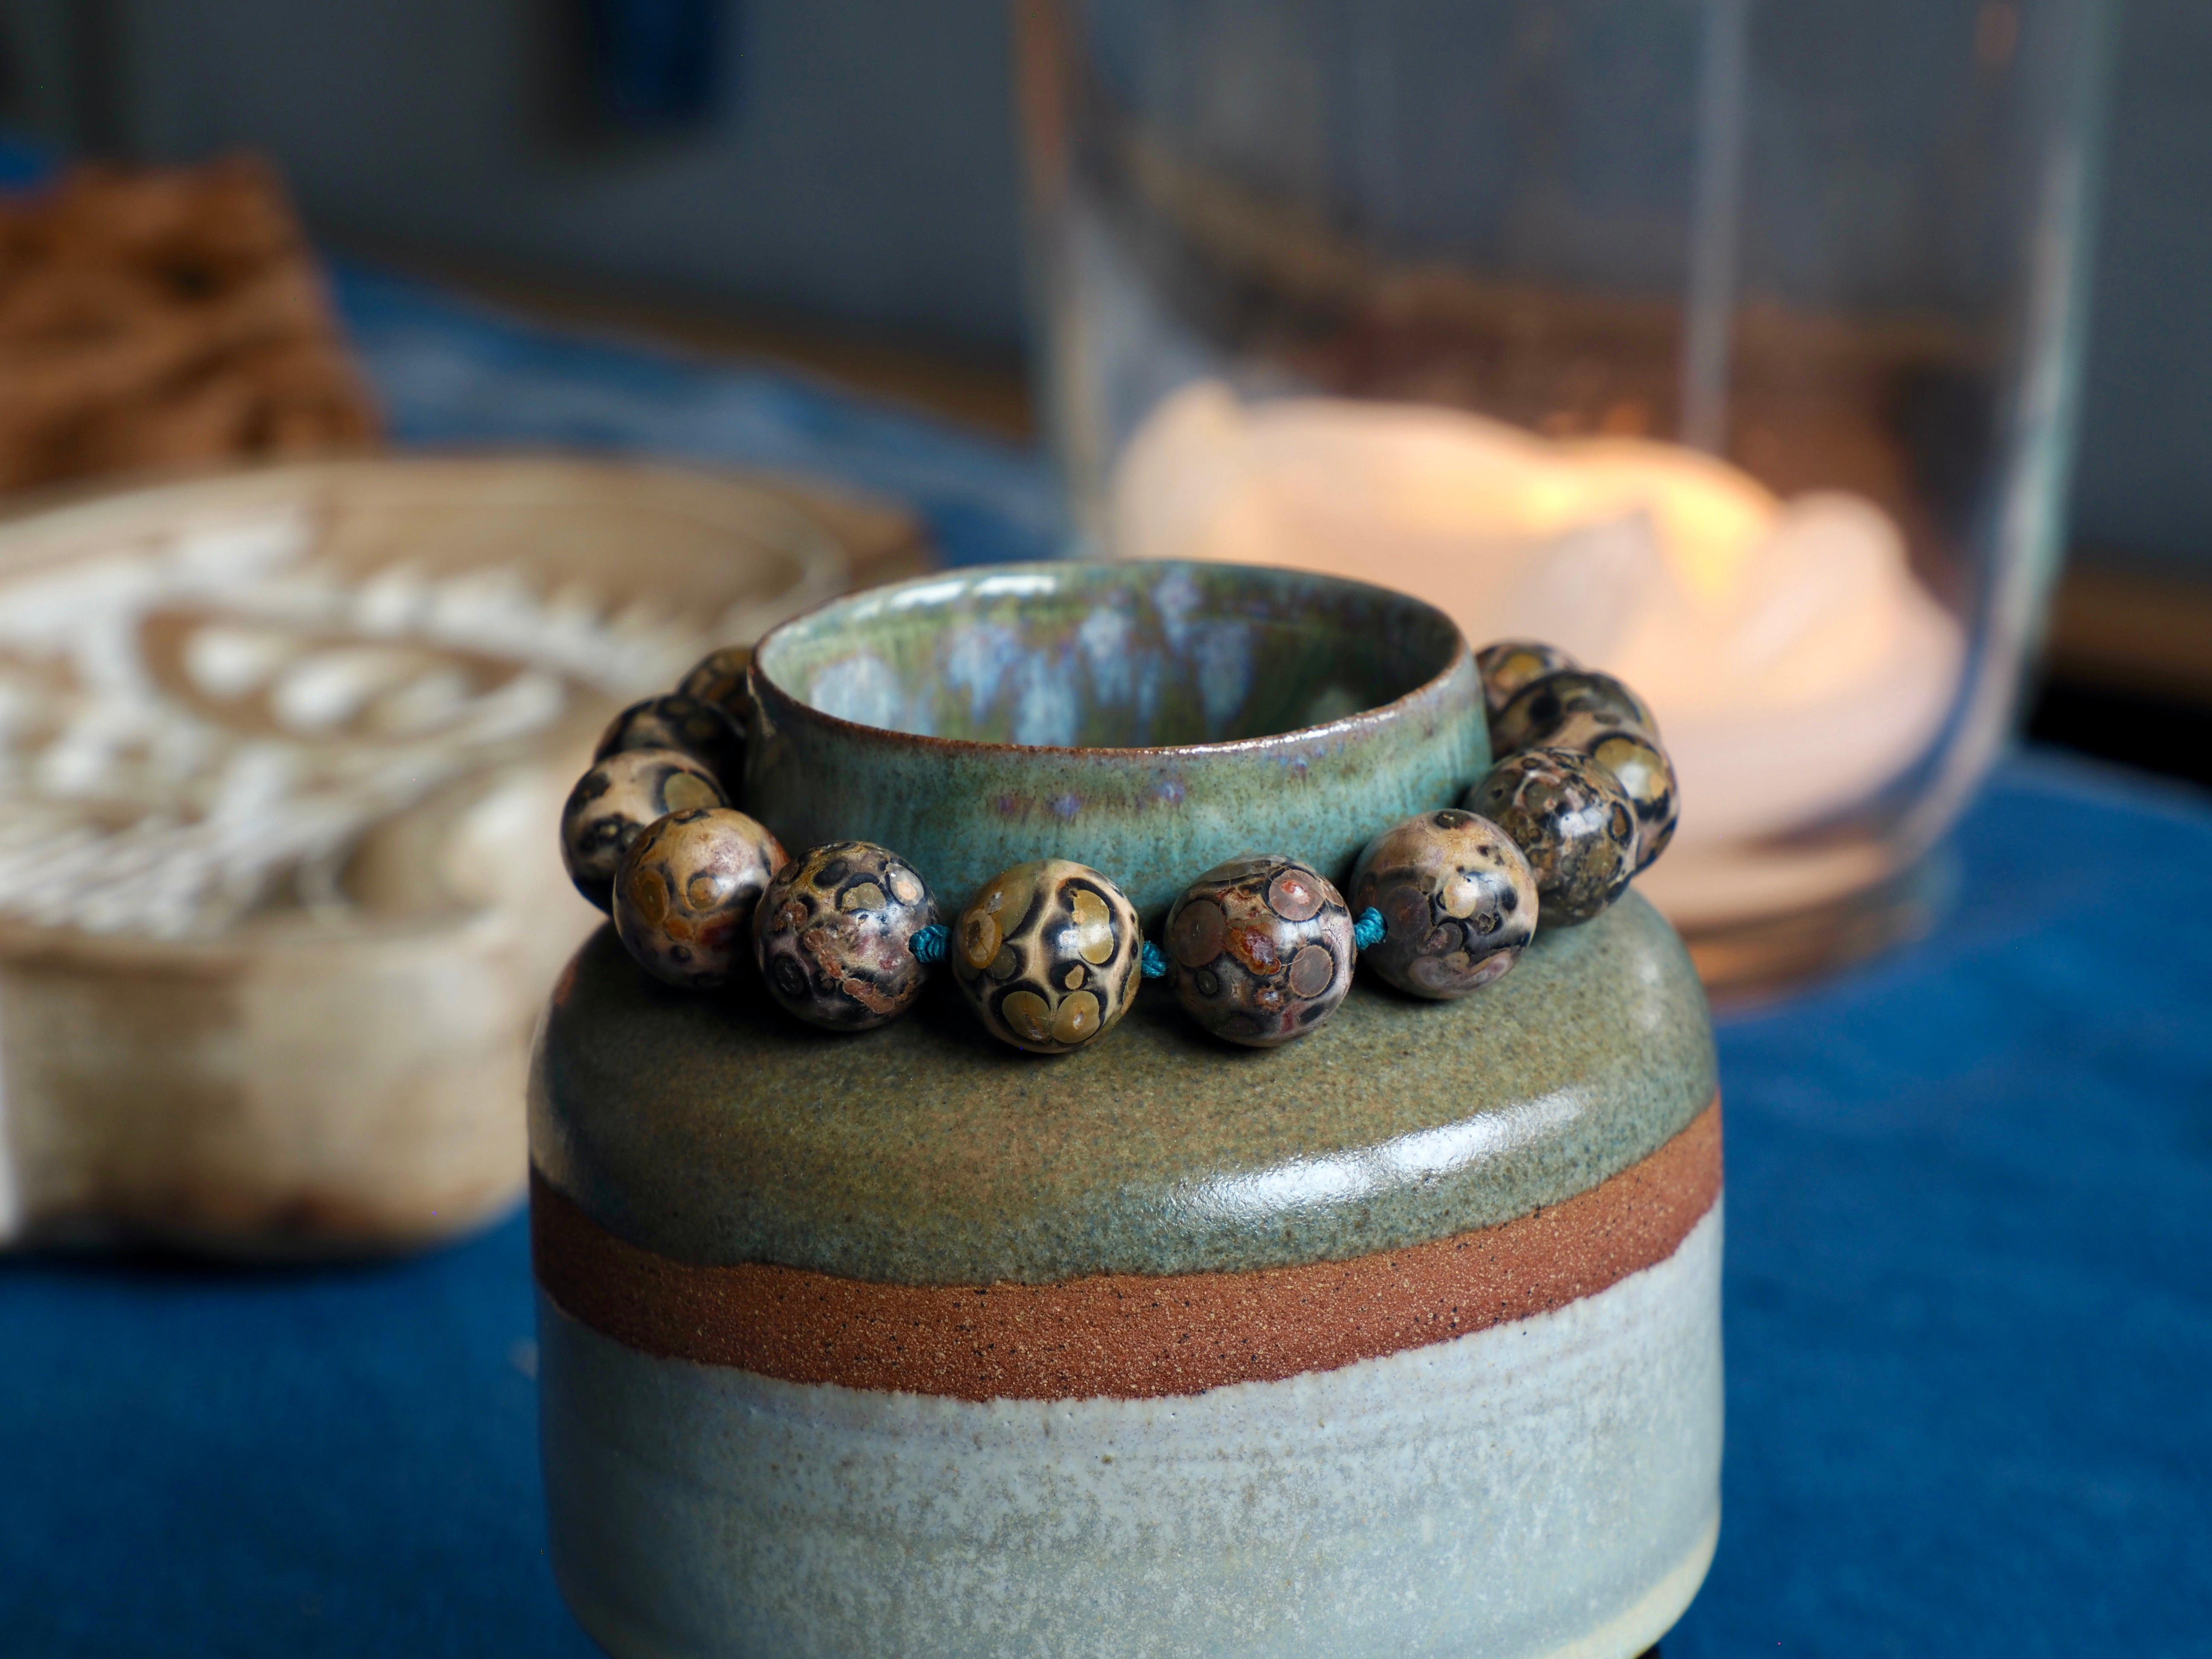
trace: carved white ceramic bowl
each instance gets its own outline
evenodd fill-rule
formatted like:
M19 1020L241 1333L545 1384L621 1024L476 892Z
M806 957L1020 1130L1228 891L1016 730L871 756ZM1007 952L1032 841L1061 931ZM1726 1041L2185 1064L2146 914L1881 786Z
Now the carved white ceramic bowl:
M52 505L0 524L0 1241L137 1237L251 1253L394 1248L453 1233L504 1209L520 1194L526 1166L521 1099L527 1030L554 972L598 916L568 890L550 827L599 727L619 702L665 687L710 645L740 640L847 584L853 523L789 490L703 473L564 459L357 459L229 473Z

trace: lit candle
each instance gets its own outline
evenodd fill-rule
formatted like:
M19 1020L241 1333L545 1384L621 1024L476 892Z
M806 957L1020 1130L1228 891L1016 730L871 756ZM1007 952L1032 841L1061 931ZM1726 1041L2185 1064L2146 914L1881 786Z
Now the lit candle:
M1802 906L1845 893L1883 873L1859 856L1791 860L1766 875L1750 847L1766 837L1820 823L1873 795L1928 750L1948 714L1965 649L1959 625L1910 573L1902 532L1871 501L1837 491L1781 501L1742 471L1700 452L1641 438L1549 440L1501 422L1443 408L1314 398L1242 404L1219 383L1202 382L1167 400L1131 441L1116 472L1111 504L1114 551L1120 556L1249 562L1353 575L1418 593L1450 612L1475 645L1506 636L1547 640L1631 683L1651 702L1676 765L1685 808L1675 846L1641 884L1680 923L1692 926Z

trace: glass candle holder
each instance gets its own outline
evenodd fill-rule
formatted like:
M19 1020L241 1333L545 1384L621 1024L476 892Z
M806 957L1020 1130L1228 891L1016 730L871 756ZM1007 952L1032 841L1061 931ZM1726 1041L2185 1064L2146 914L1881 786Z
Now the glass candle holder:
M2005 739L2060 540L2108 25L2104 0L1674 0L1627 6L1610 0L1020 0L1020 59L1053 423L1089 550L1107 556L1243 561L1363 576L1438 603L1474 640L1547 639L1635 685L1656 708L1685 800L1679 840L1644 886L1688 938L1711 983L1772 982L1865 952L1925 915L1929 854Z

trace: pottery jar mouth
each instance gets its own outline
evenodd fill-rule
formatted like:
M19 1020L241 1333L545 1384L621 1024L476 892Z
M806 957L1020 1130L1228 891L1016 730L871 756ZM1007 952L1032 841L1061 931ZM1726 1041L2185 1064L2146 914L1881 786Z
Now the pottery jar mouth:
M1469 647L1449 616L1416 598L1370 584L1276 568L1174 562L1060 562L976 568L924 577L830 601L777 627L761 640L753 659L757 691L829 720L969 749L1199 752L1272 738L1295 738L1385 711L1446 678Z
M846 838L896 848L954 905L999 870L1034 857L1071 857L1120 882L1149 920L1207 867L1250 851L1299 856L1335 879L1369 835L1409 813L1449 804L1487 761L1487 734L1473 653L1451 617L1420 599L1369 583L1277 568L1171 562L1061 562L974 567L919 578L831 601L775 629L756 647L745 800L790 848Z

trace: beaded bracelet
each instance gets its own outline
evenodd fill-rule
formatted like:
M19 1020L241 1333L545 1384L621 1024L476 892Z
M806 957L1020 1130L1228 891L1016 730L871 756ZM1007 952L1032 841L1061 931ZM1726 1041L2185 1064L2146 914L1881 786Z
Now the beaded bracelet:
M1572 927L1602 913L1671 839L1679 810L1673 771L1649 708L1623 684L1545 645L1506 641L1476 654L1498 762L1452 806L1409 817L1371 839L1353 866L1349 902L1323 874L1287 855L1245 856L1204 872L1173 902L1155 945L1118 885L1089 866L1055 858L1018 865L989 879L948 926L923 876L890 848L854 841L815 848L792 860L769 829L732 805L727 782L742 774L748 653L740 647L710 653L672 694L634 703L611 722L562 814L563 860L580 892L611 915L617 934L638 965L665 982L701 990L726 983L747 947L771 996L799 1018L828 1030L865 1030L899 1016L919 998L931 967L944 963L987 1030L1032 1054L1070 1053L1105 1032L1127 1012L1140 979L1162 979L1197 1024L1243 1046L1273 1047L1319 1028L1348 994L1356 957L1401 991L1433 1000L1462 997L1507 973L1544 923Z

